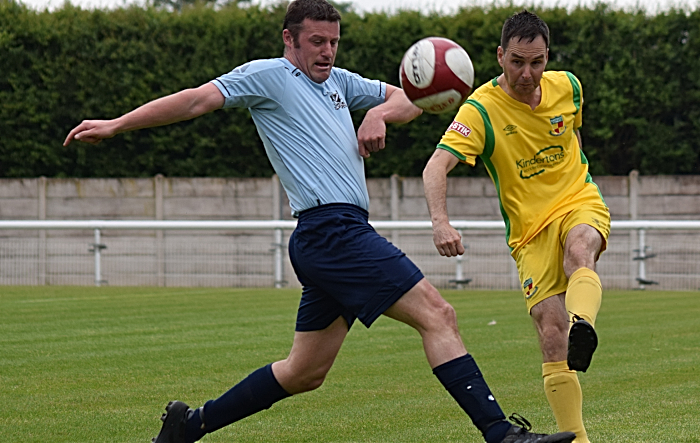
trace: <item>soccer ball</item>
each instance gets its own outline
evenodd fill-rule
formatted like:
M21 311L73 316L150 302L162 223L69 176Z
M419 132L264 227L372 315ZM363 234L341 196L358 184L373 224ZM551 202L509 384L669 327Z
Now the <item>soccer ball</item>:
M439 113L453 111L462 104L471 91L474 79L474 71L472 63L468 54L460 45L448 39L437 37L429 37L418 41L409 48L402 59L399 72L400 83L407 97L418 107L429 113Z

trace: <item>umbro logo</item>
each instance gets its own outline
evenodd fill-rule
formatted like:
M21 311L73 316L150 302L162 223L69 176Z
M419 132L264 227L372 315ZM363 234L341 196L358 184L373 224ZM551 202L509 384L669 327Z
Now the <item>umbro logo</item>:
M507 125L504 129L503 127L503 131L505 131L505 135L507 136L515 134L517 134L517 126L513 125Z
M335 93L330 94L330 98L334 104L335 110L339 110L343 108L347 108L347 104L343 101L338 92L333 92Z

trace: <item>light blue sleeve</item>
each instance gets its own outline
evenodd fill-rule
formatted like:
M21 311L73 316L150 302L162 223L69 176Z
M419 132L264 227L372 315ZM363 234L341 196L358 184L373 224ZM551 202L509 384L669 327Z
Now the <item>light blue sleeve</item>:
M257 60L242 65L210 82L218 88L225 98L224 108L236 107L253 108L264 110L273 110L279 107L279 101L283 94L288 72L282 64L274 60Z
M386 94L386 84L378 80L370 80L351 72L341 68L334 68L333 73L336 77L337 84L343 85L345 90L345 97L350 111L372 108L380 104L384 103Z

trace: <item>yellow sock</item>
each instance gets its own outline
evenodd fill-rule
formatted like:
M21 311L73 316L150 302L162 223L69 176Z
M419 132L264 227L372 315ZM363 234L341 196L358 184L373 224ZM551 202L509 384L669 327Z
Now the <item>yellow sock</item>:
M567 361L544 363L543 368L544 388L547 399L553 412L560 432L573 432L577 435L573 443L590 443L582 420L582 393L576 372L568 369Z
M572 274L569 280L565 301L566 309L571 316L571 312L581 317L587 321L593 326L595 326L595 321L602 302L602 286L599 277L593 270L586 268L580 268Z

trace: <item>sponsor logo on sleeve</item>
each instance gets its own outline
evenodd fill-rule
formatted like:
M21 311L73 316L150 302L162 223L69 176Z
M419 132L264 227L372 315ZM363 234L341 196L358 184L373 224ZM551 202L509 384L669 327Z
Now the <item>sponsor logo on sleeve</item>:
M454 131L460 134L465 137L467 137L471 134L472 130L470 128L463 124L457 121L453 121L451 125L449 127L447 131L447 132L452 131Z

